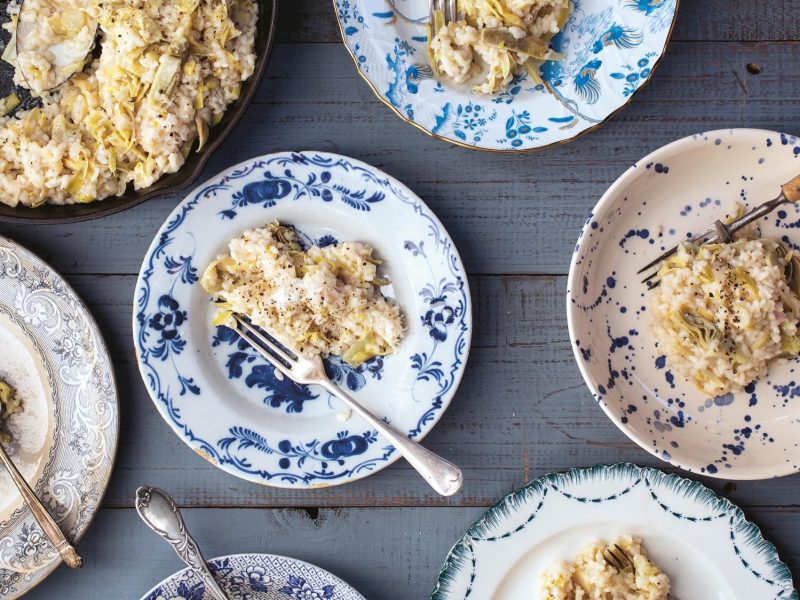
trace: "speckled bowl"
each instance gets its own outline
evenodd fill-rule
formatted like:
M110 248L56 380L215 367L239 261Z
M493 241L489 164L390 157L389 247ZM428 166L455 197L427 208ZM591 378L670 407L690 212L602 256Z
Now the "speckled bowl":
M800 140L790 135L761 130L737 129L698 134L669 144L637 162L609 188L588 218L574 251L568 280L567 311L570 335L576 359L588 387L605 412L625 434L656 456L688 471L728 479L757 479L780 476L800 471L800 365L797 360L772 365L767 376L738 393L708 399L668 365L650 332L647 291L636 271L668 248L711 224L739 202L751 207L778 196L780 185L800 172ZM800 207L789 206L758 222L763 236L784 239L799 248Z

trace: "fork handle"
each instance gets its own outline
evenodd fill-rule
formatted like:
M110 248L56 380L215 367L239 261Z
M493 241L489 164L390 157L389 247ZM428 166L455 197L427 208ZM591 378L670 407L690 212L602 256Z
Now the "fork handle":
M351 396L329 381L323 381L319 383L329 392L340 399L357 414L386 438L429 484L435 491L444 496L450 496L455 494L463 487L463 473L457 466L422 446L417 442L397 432L382 420L376 417Z
M79 570L82 566L82 560L74 548L67 540L54 520L6 453L4 449L0 446L0 461L5 467L37 522L50 542L59 553L64 562L71 568Z

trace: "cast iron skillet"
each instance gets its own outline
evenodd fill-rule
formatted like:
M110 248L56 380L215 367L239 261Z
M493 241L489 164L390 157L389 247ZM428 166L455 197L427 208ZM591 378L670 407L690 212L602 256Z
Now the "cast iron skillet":
M21 206L13 207L0 203L0 221L37 224L76 222L113 214L134 206L152 197L180 191L194 182L211 156L237 124L253 97L266 70L276 33L277 0L257 0L259 8L255 46L256 60L254 74L242 85L241 96L228 107L221 122L210 129L207 144L201 152L192 151L184 164L178 172L164 176L147 189L134 190L130 186L123 196L82 204L62 205L44 205L33 209ZM0 98L15 90L12 82L13 70L5 61L0 61ZM20 109L33 106L37 103L24 90L16 89L22 102ZM0 23L9 20L5 9L8 0L0 0ZM6 31L0 31L4 47L10 36Z

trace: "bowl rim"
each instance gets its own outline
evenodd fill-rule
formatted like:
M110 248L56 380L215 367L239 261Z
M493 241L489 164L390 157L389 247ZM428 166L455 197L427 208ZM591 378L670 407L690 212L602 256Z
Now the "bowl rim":
M361 70L359 61L353 49L348 44L344 26L338 15L338 0L332 0L333 8L340 34L341 41L353 62L357 72L377 98L399 118L428 136L455 146L481 152L512 155L519 154L531 154L570 143L579 139L601 128L615 118L630 105L639 92L651 82L656 71L665 57L676 27L681 0L675 0L675 8L670 26L660 53L652 68L648 77L624 103L607 115L604 119L573 136L541 146L511 150L491 148L475 145L471 145L433 132L419 123L408 118L397 107L393 106L379 90L366 73Z
M119 202L120 196L112 196L102 200L94 200L91 204L101 206L96 211L85 214L49 217L37 217L30 213L37 210L29 207L7 207L13 211L18 210L20 214L4 214L0 211L0 223L40 224L42 225L83 222L119 213L158 196L180 193L196 183L211 157L228 137L247 111L263 79L273 51L277 30L278 0L254 0L263 6L267 5L270 10L269 20L265 22L260 14L256 26L256 32L262 30L266 32L265 50L262 56L257 56L256 69L248 80L248 90L236 101L241 103L228 122L215 130L215 137L198 157L193 169L182 172L183 167L174 173L182 173L185 178L182 182L169 185L160 184L159 180L141 191L141 195L124 202ZM108 202L108 207L103 207L104 202Z
M660 460L690 473L718 479L748 481L760 480L791 475L800 471L790 465L786 466L782 463L760 473L756 472L741 473L725 471L714 473L699 471L702 466L701 461L694 463L677 460L672 454L670 459L666 459L638 432L624 423L605 403L596 401L599 391L596 382L589 372L584 359L574 341L576 337L576 312L571 302L571 290L575 289L577 273L577 252L573 252L570 263L565 296L569 341L575 361L585 383L596 402L611 421L630 439L643 449ZM776 131L757 128L726 128L707 131L686 136L658 148L639 159L616 179L603 194L590 213L595 215L609 207L624 189L640 174L637 165L652 162L659 162L662 155L669 154L682 147L694 144L698 139L720 135L745 135L774 136L789 135ZM587 234L591 225L591 219L587 219L578 237L579 242Z

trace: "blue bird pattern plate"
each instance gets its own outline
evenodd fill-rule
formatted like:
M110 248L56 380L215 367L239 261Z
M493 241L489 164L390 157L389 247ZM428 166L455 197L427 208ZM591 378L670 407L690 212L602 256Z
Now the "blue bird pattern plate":
M365 600L365 598L346 583L326 571L307 563L287 557L265 554L240 554L220 557L209 561L209 566L216 580L231 600ZM192 570L187 568L164 580L144 596L140 600L203 600L212 597L207 595L204 584Z
M616 536L629 534L641 539L648 554L670 577L672 598L734 600L743 598L765 600L799 600L788 567L781 561L773 544L765 540L758 528L746 519L740 509L698 482L628 463L609 466L602 465L542 476L509 495L487 511L452 548L444 564L432 595L432 600L516 600L523 597L536 600L539 574L557 560L568 560L593 540L612 541Z
M678 0L573 0L574 10L563 30L553 39L551 47L565 56L564 60L545 62L539 71L544 83L536 84L525 73L515 78L504 92L491 96L474 93L471 87L438 80L433 76L426 49L427 0L333 0L343 39L360 73L380 99L401 118L432 135L462 146L485 150L515 152L532 150L567 141L597 127L626 105L641 86L648 81L665 51L677 14Z
M594 397L613 422L640 446L661 459L692 472L729 479L763 479L800 471L797 431L800 424L800 363L797 359L771 365L766 377L745 387L743 391L709 399L672 368L650 332L647 289L635 272L667 249L696 234L741 205L750 208L778 196L781 185L800 173L800 141L795 137L771 131L738 129L701 133L667 145L637 162L610 187L588 218L574 250L568 282L567 309L570 334L576 361ZM789 204L757 222L763 237L780 239L800 250L800 207Z
M306 244L323 245L347 240L367 242L384 261L391 285L383 290L400 303L407 334L395 354L373 359L354 369L335 356L325 362L330 378L399 431L420 440L432 429L451 401L463 373L471 337L471 304L465 271L451 239L427 206L403 184L364 163L333 154L307 152L275 154L253 159L232 168L197 188L172 212L156 236L144 260L136 288L133 330L140 370L159 412L186 443L214 464L241 478L278 487L313 487L340 484L372 474L398 459L398 453L381 436L357 417L347 415L341 404L320 387L299 385L281 376L229 328L211 326L214 307L197 280L206 266L242 231L276 221L295 226Z

